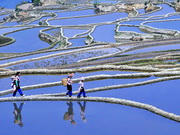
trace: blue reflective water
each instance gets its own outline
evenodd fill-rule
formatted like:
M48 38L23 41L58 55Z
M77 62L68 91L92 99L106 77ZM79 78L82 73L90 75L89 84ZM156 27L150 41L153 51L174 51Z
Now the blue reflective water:
M2 19L10 14L6 14L4 15L0 15L0 19Z
M72 47L85 46L85 42L86 38L80 38L76 39L72 39L68 41L72 43L72 44L71 48Z
M115 21L118 19L125 17L127 17L127 13L113 13L104 15L90 17L76 18L69 19L57 20L53 20L49 21L50 25L76 25L85 24L98 23L102 22Z
M1 28L0 30L0 34L8 33L9 32L20 29L24 28L26 27L15 27L13 28Z
M43 102L25 102L25 104L20 102L10 103L0 103L1 113L0 120L3 124L1 126L1 133L10 135L15 133L20 134L32 135L36 133L45 135L61 133L68 135L76 133L83 133L83 135L89 135L93 134L97 135L102 134L123 134L134 135L134 133L139 135L150 134L157 135L162 134L166 135L171 134L180 134L179 123L165 118L152 113L142 109L134 108L123 105L119 105L104 103L88 102L87 101L85 105L82 101L80 103L76 102L54 101L45 101ZM86 94L89 96L95 96L116 97L133 100L153 105L159 108L176 114L180 114L178 101L180 102L179 96L178 83L179 80L174 80L172 81L162 82L148 85L129 88L119 89L108 91L92 93ZM15 114L12 113L17 110L20 110L18 120ZM67 116L71 116L71 123ZM80 113L84 108L84 114ZM86 81L85 83L85 87L88 88ZM27 132L32 129L34 129L30 132ZM22 106L21 110L19 107ZM11 130L7 129L11 128Z
M152 14L148 14L145 16L150 16L161 15L165 15L172 12L175 12L174 8L169 6L168 4L161 4L157 6L161 6L162 8L162 9L156 12L150 13Z
M19 22L6 22L8 23L4 23L3 26L10 26L21 25L23 23Z
M1 64L7 63L15 61L17 61L21 60L34 58L41 57L49 55L58 53L63 52L61 51L57 51L53 52L50 52L37 54L25 56L14 58L9 59L5 60L1 60L0 63ZM69 50L67 50L63 50L64 53L65 52Z
M13 70L23 69L36 68L44 67L55 66L65 65L74 63L78 61L78 60L94 57L110 54L115 52L119 51L119 50L115 48L111 48L109 49L105 49L90 51L78 53L69 54L65 55L59 55L58 57L56 56L57 57L52 57L47 59L39 60L30 62L22 63L24 64L19 64L8 67L6 68Z
M102 92L88 93L89 96L94 96L109 97L113 97L126 99L144 103L149 104L150 104L164 110L180 115L179 104L176 103L180 102L179 95L180 95L179 88L178 84L179 80L172 80L168 81L160 82L152 84L126 88L119 89L107 91Z
M155 78L153 77L149 78L131 79L107 79L103 80L91 81L85 83L85 88L90 89L90 88L103 87L112 85L116 85L132 83L143 81ZM67 77L67 75L53 76L47 75L43 76L45 75L38 76L39 75L35 76L22 76L21 79L21 86L25 86L30 85L44 83L57 82L66 77ZM42 88L38 88L30 90L25 91L23 92L27 95L46 94L49 94L67 92L66 87L62 86L55 86ZM9 85L3 86L1 91L4 90L11 89L10 84L11 84L10 77L2 80L1 84L5 83L5 81L7 85L9 81ZM76 91L78 90L79 85L78 83L74 83L73 86L73 90ZM89 74L79 74L79 76L73 78L79 78L89 76ZM101 74L107 74L107 72L101 71ZM12 94L9 94L4 97L11 96L12 96ZM117 72L114 71L111 71L113 74ZM19 96L18 92L17 95L18 96ZM120 75L120 72L119 73ZM3 88L5 89L2 89Z
M119 2L119 0L89 0L91 4L92 3L106 3L113 4Z
M140 14L144 14L145 12L145 10L143 9L138 9L139 14L138 12L139 16Z
M56 75L58 74L52 75L24 75L22 74L20 78L21 80L21 86L33 85L35 84L48 83L57 82L64 78L68 77L67 76L66 74L64 75ZM98 72L81 73L75 73L75 75L74 79L77 78L85 77L100 74L107 74L111 75L118 74L128 73L132 73L133 72L121 71L96 71ZM4 90L11 89L10 85L11 83L11 78L9 77L5 77L7 78L1 78L0 80L0 84L1 86L0 91ZM57 86L57 90L56 91L54 87L51 89L54 89L50 91L50 93L55 92L60 92L60 90L65 90L64 89L63 86ZM27 91L25 92L29 94L27 95L34 95L36 92L37 94L39 93L35 90L31 91ZM47 87L49 88L45 88L47 93L47 91L51 88ZM77 87L78 89L78 84L74 84L76 88ZM127 83L128 80L125 80L122 82L126 83L125 82ZM118 80L115 80L115 84L117 82ZM135 81L140 81L138 80L133 80ZM90 84L91 86L91 82L89 82ZM129 81L133 81L131 80L129 80ZM94 87L93 84L92 86ZM103 80L102 82L104 82ZM7 85L4 85L5 84ZM61 91L62 92L64 91Z
M175 44L177 45L165 45L161 46L151 47L140 49L128 52L122 54L124 55L125 54L129 54L142 53L154 51L160 51L167 50L176 49L180 49L180 48L179 44Z
M64 36L70 38L78 34L80 34L85 32L88 30L80 29L63 29L63 32Z
M115 42L114 36L115 34L115 29L116 25L103 25L96 27L96 28L92 34L91 34L93 37L95 41L99 41L110 42ZM103 32L103 37L102 34L102 30Z
M143 32L137 27L132 27L124 26L120 26L119 29L119 31L129 31L141 33L145 33Z
M40 40L38 36L39 32L40 29L43 29L41 28L31 28L33 29L28 29L12 33L7 35L8 37L12 37L12 38L16 39L16 42L13 43L9 45L2 47L0 47L0 51L1 53L4 52L9 53L7 52L12 53L16 53L29 52L41 49L48 47L49 47L49 44Z
M171 29L180 31L180 25L174 25L176 24L180 24L180 21L167 21L163 22L159 22L147 23L144 25L148 25L152 27L163 29Z
M1 127L1 134L6 135L17 134L30 135L35 134L52 135L57 134L70 135L74 134L85 135L113 135L117 134L132 135L173 135L180 134L179 123L165 118L144 110L120 105L102 103L86 102L85 117L81 117L80 112L80 105L75 101L71 107L67 105L68 102L63 101L51 102L53 101L42 102L25 102L25 104L21 104L21 102L11 103L0 103L0 107L1 113L0 117ZM114 97L127 99L154 105L159 108L179 115L180 113L179 105L180 99L180 93L178 88L179 80L173 80L171 81L161 82L142 86L119 89L91 93L87 93L87 96L91 96ZM16 33L7 35L15 37L18 43L16 44L27 44L27 46L19 46L19 48L25 51L32 51L37 49L43 42L38 39L38 31L32 30L33 31L25 30ZM67 75L21 75L21 86L43 83L55 82L59 81ZM100 87L111 85L131 83L153 79L156 77L149 77L151 78L135 79L114 79L100 80L89 82L85 82L85 89ZM97 39L94 40L112 42L113 31L114 27L113 25L108 25L104 26L99 26L92 35ZM116 20L117 13L110 16L102 17L89 17L87 21L84 20L87 18L75 19L69 19L70 22L64 22L68 25L84 23L95 23L110 20ZM66 87L62 86L56 86L52 87L42 88L24 91L25 95L30 95L46 93L55 93L66 92ZM129 72L115 71L97 71L99 72L81 73L76 73L74 78L85 77L90 75L107 74L127 73ZM160 46L138 50L138 52L144 52L169 49L179 49L179 43L178 45ZM10 77L0 79L0 91L10 89L10 85L11 81ZM74 46L84 45L84 38L74 39L70 40ZM69 115L68 109L73 110L75 125L63 116ZM19 60L25 58L30 58L38 56L43 56L52 53L46 53L3 61L5 63L9 61ZM0 3L5 2L5 3L12 2L8 6L12 5L20 0L17 0L13 3L12 0L1 0ZM21 112L12 113L17 110L16 105L18 106L23 105ZM79 85L75 82L73 85L73 90L77 90ZM1 33L7 32L12 30L8 29L0 29ZM79 57L81 58L85 58L86 52ZM68 31L67 36L73 36L73 34ZM168 7L167 12L171 12L172 8ZM15 23L9 23L8 25L18 25ZM16 52L20 52L15 48L11 48ZM164 9L162 13L163 14L167 13ZM102 37L102 30L105 30ZM52 61L56 59L47 59ZM132 22L133 24L140 23L134 22ZM6 48L3 52L7 52ZM61 57L67 60L66 57ZM13 96L10 94L6 96ZM18 125L18 119L20 123ZM77 22L72 22L77 20ZM130 22L125 22L129 24Z
M134 133L141 135L147 134L147 132L150 134L157 135L162 134L166 135L171 134L179 134L179 123L168 120L164 118L140 109L119 105L103 103L98 103L86 102L84 109L84 116L83 120L80 113L82 109L78 102L72 102L72 105L68 102L56 102L28 102L20 104L19 102L15 103L1 103L0 108L2 108L0 120L3 123L1 127L2 130L1 133L11 135L15 133L19 134L23 134L30 135L38 133L39 134L47 135L60 133L61 134L70 135L78 133L81 135L95 135L104 134L108 135L113 134L121 134L134 135ZM22 127L17 124L17 120L13 113L13 112L18 109L14 107L16 104L18 108L22 105L21 113L19 113L21 117ZM66 115L72 118L73 122L66 118ZM79 102L83 105L84 102ZM7 130L10 128L12 130ZM171 126L168 125L171 124Z
M163 20L172 19L179 19L180 18L180 14L178 15L172 15L164 18Z
M0 6L3 7L13 9L15 9L16 5L21 3L22 2L29 2L27 1L31 2L31 0L0 0Z
M139 25L145 21L146 20L139 20L141 21L137 20L138 21L134 20L129 20L131 21L122 22L119 24L128 24L135 25Z
M40 20L45 20L52 17L49 16L47 17L43 17L38 20L31 22L30 25L37 24L35 25L39 25Z
M57 11L56 13L58 16L58 18L65 17L79 16L87 15L91 15L95 14L93 9L90 9L86 10L74 11L60 12L58 13Z

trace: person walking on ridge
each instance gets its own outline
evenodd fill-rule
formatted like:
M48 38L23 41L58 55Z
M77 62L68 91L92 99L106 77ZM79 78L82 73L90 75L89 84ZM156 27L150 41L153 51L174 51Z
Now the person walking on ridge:
M69 97L73 96L72 95L72 85L73 81L72 83L72 76L73 78L74 74L69 74L67 80L67 88L68 92L65 94L70 96Z
M86 94L84 87L84 78L83 76L80 80L79 85L80 85L78 90L79 92L77 98L80 98L82 93L83 95L83 97L87 97Z
M16 89L14 90L13 91L13 97L15 97L18 90L19 93L22 97L25 96L22 91L20 87L20 72L17 72L15 76L14 75L13 86L14 84Z

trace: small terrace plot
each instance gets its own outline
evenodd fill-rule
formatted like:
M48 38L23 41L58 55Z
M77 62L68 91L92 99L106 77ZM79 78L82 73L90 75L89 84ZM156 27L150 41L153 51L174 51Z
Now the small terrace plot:
M149 26L162 29L169 29L176 30L180 31L180 25L174 25L175 23L180 24L180 17L179 20L175 21L177 20L168 20L161 22L153 22L145 23L145 25L149 25Z
M93 23L93 24L106 22L115 21L118 19L128 16L127 15L126 13L110 13L112 14L107 14L98 16L88 17L75 18L67 19L52 20L48 21L50 25L63 25L61 26L66 25L80 25L89 24Z
M32 29L28 29L12 33L7 35L8 36L13 38L17 41L12 44L2 47L1 48L0 52L3 53L1 52L14 53L18 53L29 52L38 50L43 49L49 47L49 44L40 40L39 39L38 34L40 29L43 29L41 28L36 28ZM27 40L24 40L25 39Z

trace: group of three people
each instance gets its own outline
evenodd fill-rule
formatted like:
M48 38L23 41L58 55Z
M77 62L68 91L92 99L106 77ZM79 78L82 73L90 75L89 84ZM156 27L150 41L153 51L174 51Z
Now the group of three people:
M22 97L25 96L22 91L20 87L20 72L18 72L15 74L16 75L11 77L12 81L11 86L13 89L13 97L15 97L18 90L19 93ZM67 80L67 88L68 92L65 94L70 96L69 97L73 96L72 95L72 85L73 81L72 83L72 76L73 78L74 74L69 74ZM78 92L79 91L77 98L80 98L82 93L84 98L85 96L86 98L86 95L84 87L84 79L83 76L80 80L79 85L80 85L79 88Z
M72 82L73 84L72 77L75 75L73 74L69 74L67 80L67 88L68 92L65 94L68 95L70 98L72 95ZM79 90L78 88L79 94L78 92L77 98L80 98L82 93L84 98L85 96L86 98L86 93L84 87L84 78L83 76L80 80L79 85Z

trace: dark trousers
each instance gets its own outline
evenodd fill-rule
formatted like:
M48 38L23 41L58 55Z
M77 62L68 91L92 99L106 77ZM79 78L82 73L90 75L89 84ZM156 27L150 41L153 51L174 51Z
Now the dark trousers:
M70 96L69 97L73 96L72 95L72 85L67 85L67 90L69 91L65 94Z
M85 92L84 87L81 87L81 89L79 93L78 92L78 97L82 96L80 95L83 94L83 97L86 97L86 93Z
M78 97L82 96L80 95L83 94L83 97L86 97L86 95L85 91L81 91L80 93L79 91Z
M13 93L14 98L15 97L17 92L18 91L21 96L23 95L22 90L19 88L17 88Z

